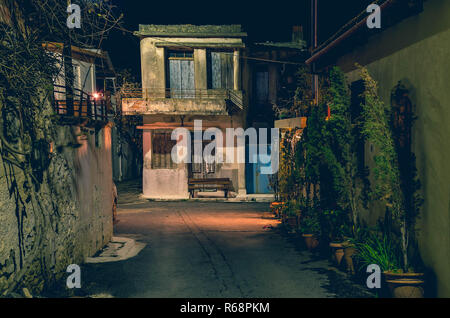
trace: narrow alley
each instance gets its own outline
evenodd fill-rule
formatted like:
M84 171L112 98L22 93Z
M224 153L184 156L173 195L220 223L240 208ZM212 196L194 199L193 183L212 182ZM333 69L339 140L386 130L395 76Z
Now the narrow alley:
M282 230L281 224L268 211L269 203L171 202L150 202L137 199L133 203L132 195L128 192L121 194L119 187L118 223L115 229L115 236L128 237L147 244L145 248L135 257L125 261L99 264L87 264L82 267L82 293L88 296L117 297L198 298L240 298L343 297L371 297L370 293L348 281L343 273L331 268L328 260L313 255L301 246L297 246Z

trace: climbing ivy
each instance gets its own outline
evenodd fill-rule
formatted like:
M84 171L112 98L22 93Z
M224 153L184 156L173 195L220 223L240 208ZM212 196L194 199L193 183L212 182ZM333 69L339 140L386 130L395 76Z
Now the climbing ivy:
M410 270L409 248L414 231L414 224L422 203L421 197L418 192L420 185L416 175L415 158L412 154L402 165L408 166L406 175L401 173L399 159L401 155L395 141L395 136L391 118L391 109L379 98L377 83L370 75L367 69L357 64L365 85L363 109L363 132L368 141L375 147L374 166L372 170L374 180L371 194L371 198L385 203L387 215L391 231L395 231L397 225L400 229L400 239L402 250L403 271ZM392 94L403 94L402 87L398 86Z

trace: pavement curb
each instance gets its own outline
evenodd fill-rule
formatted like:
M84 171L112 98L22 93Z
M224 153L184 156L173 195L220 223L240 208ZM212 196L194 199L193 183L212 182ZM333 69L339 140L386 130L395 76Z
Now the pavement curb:
M137 256L142 249L147 245L136 241L134 239L121 237L113 237L111 240L98 256L86 258L85 263L91 264L98 263L103 263L123 261L131 258Z

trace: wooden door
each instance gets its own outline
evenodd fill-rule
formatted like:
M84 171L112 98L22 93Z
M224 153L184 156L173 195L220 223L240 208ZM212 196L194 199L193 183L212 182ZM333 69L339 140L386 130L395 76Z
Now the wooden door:
M170 82L171 98L193 98L195 95L195 80L194 65L194 61L189 59L169 59L169 74Z

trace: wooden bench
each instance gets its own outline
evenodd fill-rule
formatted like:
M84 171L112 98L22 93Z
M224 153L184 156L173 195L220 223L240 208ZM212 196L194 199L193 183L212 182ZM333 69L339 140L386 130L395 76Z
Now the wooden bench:
M220 190L225 192L225 198L228 198L228 193L233 190L233 188L231 180L227 178L221 178L199 179L194 179L190 178L188 182L188 186L190 194L192 199L193 198L196 190L197 191L214 190L218 191Z

